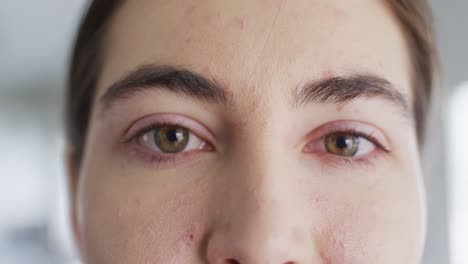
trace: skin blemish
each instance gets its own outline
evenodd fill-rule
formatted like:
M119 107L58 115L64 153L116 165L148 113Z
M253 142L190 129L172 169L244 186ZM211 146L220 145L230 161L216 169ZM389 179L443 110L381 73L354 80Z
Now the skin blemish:
M202 69L203 72L206 73L210 73L210 69L209 66L204 66Z
M208 14L206 16L205 14L202 18L202 19L206 24L210 24L212 22L213 18L213 16Z
M324 206L328 201L329 203L329 199L323 195L317 194L318 195L313 195L311 199L311 202L320 206Z
M233 92L232 88L228 85L226 85L225 89L225 93L227 98L231 98L233 96Z
M379 69L379 70L383 70L384 69L384 65L382 61L379 61L377 65Z
M336 106L336 110L337 112L341 112L343 109L344 105L342 104L337 104Z
M323 79L326 79L333 78L335 74L333 70L329 69L327 69L327 71L326 69L322 75Z
M241 29L242 30L244 30L246 25L245 19L244 19L237 17L234 20L234 22L235 26Z
M192 14L195 10L196 9L196 5L192 5L188 7L186 11L186 16L188 16Z
M175 243L175 246L177 250L177 252L181 253L185 250L191 247L196 243L198 236L199 225L195 224L193 224L181 235Z
M136 205L139 207L141 207L142 203L140 196L139 198L138 196L135 200Z
M334 7L333 10L333 14L337 21L339 21L344 22L344 21L346 18L346 13L343 9L336 7Z

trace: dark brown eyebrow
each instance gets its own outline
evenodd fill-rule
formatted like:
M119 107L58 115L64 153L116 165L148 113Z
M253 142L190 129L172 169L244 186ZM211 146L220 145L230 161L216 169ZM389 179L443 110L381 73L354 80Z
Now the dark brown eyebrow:
M136 93L150 89L161 89L175 93L179 93L211 103L228 104L232 99L227 96L223 85L213 77L208 78L182 67L145 65L138 68L120 80L111 85L100 99L105 111L105 109L109 108L112 104L120 99L126 98ZM383 78L372 74L356 74L358 75L339 76L320 79L311 81L302 87L298 87L295 91L293 104L295 108L311 103L319 103L344 104L359 98L377 98L384 99L392 103L402 110L403 114L411 119L411 107L406 96L395 88L390 82Z
M402 110L405 115L411 116L411 107L406 96L400 92L387 80L372 74L359 74L357 75L331 77L313 81L308 83L303 87L297 89L294 98L294 106L298 107L312 102L319 103L343 104L359 98L376 98L383 99L392 103Z
M209 79L201 75L188 70L181 67L144 65L135 70L125 77L110 86L100 100L105 109L109 108L114 102L120 99L128 97L138 92L150 89L161 89L172 92L179 93L205 101L212 103L218 103L225 104L229 101L222 84L213 78Z

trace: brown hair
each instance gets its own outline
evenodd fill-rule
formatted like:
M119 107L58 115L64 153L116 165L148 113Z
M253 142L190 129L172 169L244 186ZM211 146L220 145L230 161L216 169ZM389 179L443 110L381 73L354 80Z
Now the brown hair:
M106 29L111 17L120 4L121 0L98 0L92 1L80 26L71 59L71 64L66 102L66 126L68 143L72 146L75 166L79 167L83 153L96 87L100 72L101 60L101 50ZM433 91L436 60L437 55L430 8L426 0L386 0L385 2L391 10L399 24L406 39L412 65L412 78L414 115L418 139L422 144L431 95Z
M424 139L425 129L431 102L431 97L434 93L435 84L438 62L438 53L436 45L432 14L427 0L387 0L387 4L399 23L406 40L410 56L410 62L412 63L411 82L413 89L413 108L419 142L422 145Z

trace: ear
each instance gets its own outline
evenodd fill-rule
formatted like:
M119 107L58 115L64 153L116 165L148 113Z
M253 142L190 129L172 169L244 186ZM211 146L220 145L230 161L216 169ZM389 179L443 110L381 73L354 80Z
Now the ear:
M76 148L69 143L66 148L66 167L68 187L70 215L71 224L73 236L75 240L75 244L79 251L81 248L81 244L79 228L77 199L79 179L79 164L76 164L77 160L76 155Z

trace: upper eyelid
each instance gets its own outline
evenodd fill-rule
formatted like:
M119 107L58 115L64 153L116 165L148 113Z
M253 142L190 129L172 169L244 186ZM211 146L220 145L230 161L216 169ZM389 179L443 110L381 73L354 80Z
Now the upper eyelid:
M380 147L390 153L392 149L392 147L389 140L382 130L374 125L365 122L353 120L336 120L322 125L314 129L305 136L305 138L302 149L303 148L312 142L322 139L328 135L334 133L350 131L363 136L363 137L368 138L368 134L372 134L372 138L378 142L370 142L375 143Z
M364 135L354 135L358 137L362 137L370 142L373 146L373 150L367 153L359 155L351 156L343 156L336 154L330 152L326 149L324 141L328 135L334 134L336 132L332 132L313 141L304 147L303 150L306 154L326 154L329 156L333 156L341 159L345 159L350 162L354 161L358 161L363 159L367 159L371 155L377 155L369 153L374 153L377 151L383 154L390 154L392 150L389 150L383 147L377 142L376 142ZM341 131L337 133L342 133ZM343 133L348 133L347 131Z
M145 134L155 130L157 127L167 125L168 125L181 127L190 131L188 132L192 134L194 133L190 130L191 129L186 127L181 123L174 124L170 123L154 123L142 128L135 133L131 135L130 135L128 139L124 139L125 141L123 142L128 142L139 137L140 137Z
M151 131L151 128L157 124L166 124L180 126L186 128L193 134L202 140L214 146L218 145L214 136L209 129L193 118L188 117L182 114L164 113L159 114L153 114L142 117L132 123L125 132L123 138L123 143L147 132ZM322 125L315 128L305 136L305 143L301 144L303 149L305 145L310 144L311 141L318 140L333 132L342 132L350 131L363 137L387 152L391 152L392 148L386 135L378 128L374 125L365 122L353 120L336 120ZM368 134L373 134L372 138L368 138ZM372 132L368 133L364 130L372 130ZM136 125L141 122L145 123L142 125Z
M362 137L383 150L386 152L390 152L390 150L385 146L377 139L371 134L370 135L357 131L338 131L336 132L332 132L324 136L324 138L329 135L336 133L352 134L353 135L360 138Z
M142 117L135 121L126 129L122 138L127 139L134 136L144 130L147 129L151 130L151 127L159 124L178 125L187 129L193 134L199 138L210 143L210 144L215 145L216 143L216 139L212 132L205 126L200 122L194 119L181 114L163 113L153 114Z
M156 126L158 126L161 124L155 124L145 128L144 128L132 136L127 140L123 143L128 143L134 140L136 140L147 133L151 132L155 130ZM160 125L173 125L183 127L183 128L188 130L189 134L189 136L194 136L200 140L208 143L209 144L213 144L208 142L209 141L198 135L188 128L182 125L172 124L166 124L164 123Z

